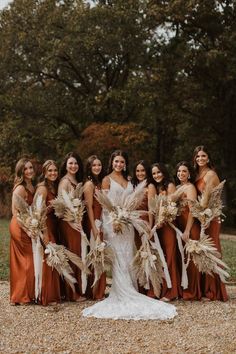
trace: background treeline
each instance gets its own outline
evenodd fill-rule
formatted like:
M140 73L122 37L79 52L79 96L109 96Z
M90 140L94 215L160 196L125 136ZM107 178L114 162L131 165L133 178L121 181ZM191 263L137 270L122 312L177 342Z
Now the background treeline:
M151 162L162 161L168 164L172 170L178 160L191 159L193 149L196 145L205 144L212 153L219 175L228 180L227 189L227 224L236 224L236 113L236 1L190 0L161 1L115 0L92 1L68 0L15 0L9 8L0 12L0 217L9 213L8 203L14 165L17 159L25 154L31 154L38 162L50 157L59 160L68 150L77 149L83 158L95 152L106 162L111 151L118 147L128 150L132 162L143 157Z

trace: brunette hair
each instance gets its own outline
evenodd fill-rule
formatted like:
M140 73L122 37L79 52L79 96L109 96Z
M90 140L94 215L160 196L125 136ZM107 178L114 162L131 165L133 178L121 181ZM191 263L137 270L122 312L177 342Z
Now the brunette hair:
M95 186L101 185L103 177L104 177L104 171L103 166L101 160L96 156L98 155L92 155L86 160L85 171L85 177L89 180L93 182ZM97 176L95 176L92 172L92 165L95 160L99 160L101 162L102 168L100 174Z
M176 178L176 184L179 184L179 180L177 176L177 173L180 166L184 166L187 167L190 175L189 182L193 183L195 179L195 174L192 168L190 163L186 161L180 161L176 166L176 175L175 180Z
M76 173L76 179L78 182L82 182L83 180L83 165L82 161L80 157L77 153L73 152L69 152L65 157L61 165L60 172L60 178L64 177L65 176L67 172L66 168L68 159L72 157L76 159L77 163L78 163L79 169Z
M22 158L16 163L15 172L15 176L13 190L19 185L23 185L25 188L26 184L24 180L24 171L26 163L31 162L34 170L34 167L32 162L29 158L25 157L23 158Z
M59 179L59 175L55 182L49 182L45 176L48 169L51 165L54 165L58 170L58 167L55 161L53 160L46 160L42 166L42 172L39 178L39 182L38 186L42 185L45 186L49 189L50 189L52 185L54 186L57 191Z
M208 149L203 145L199 145L201 146L197 146L194 150L193 155L193 166L195 171L198 171L199 167L197 163L196 162L196 158L199 151L201 151L205 152L208 156L209 162L208 161L207 165L209 168L214 170L214 166L211 159L210 154L208 151Z
M158 193L160 193L162 191L167 191L168 189L169 184L173 182L170 177L169 173L164 163L159 162L151 165L151 182L156 188ZM161 172L163 174L163 178L161 182L156 182L153 177L152 174L152 169L155 167L157 167Z
M136 170L138 165L142 165L144 168L146 175L147 186L150 182L151 178L150 167L146 161L144 160L138 160L140 161L136 162L133 168L133 176L131 181L133 185L133 186L137 186L139 183L139 181L136 176Z
M111 155L109 161L108 167L107 174L110 174L113 170L112 165L114 158L118 156L122 156L125 160L125 170L122 170L122 174L125 179L128 180L129 173L128 170L128 157L127 153L121 150L115 150Z

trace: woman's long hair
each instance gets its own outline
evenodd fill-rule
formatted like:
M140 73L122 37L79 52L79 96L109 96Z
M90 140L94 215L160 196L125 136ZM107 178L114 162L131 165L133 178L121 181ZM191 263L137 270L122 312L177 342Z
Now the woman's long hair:
M158 193L162 192L163 191L167 191L168 189L168 185L173 182L170 177L169 173L166 167L163 163L159 162L151 165L151 181L150 181L156 188ZM153 177L152 174L152 169L155 167L157 167L161 172L163 174L163 178L161 182L156 182Z
M125 170L122 170L122 174L125 179L128 180L129 173L128 168L128 157L127 153L121 150L115 150L111 155L109 161L108 167L107 174L110 174L113 170L112 166L114 158L118 156L122 156L125 160Z
M32 163L30 159L26 157L22 158L17 162L15 169L15 176L13 190L19 185L23 185L25 188L26 184L24 180L24 171L26 163L30 162ZM33 167L33 164L32 165Z
M136 162L133 168L133 174L131 182L132 182L133 186L137 186L139 183L139 181L137 177L136 176L136 170L138 165L142 165L145 171L146 175L147 186L150 183L151 179L150 167L146 161L145 160L141 160L137 162Z
M205 152L208 156L209 162L208 161L207 165L209 168L214 170L214 166L211 159L210 154L207 149L204 145L199 145L201 146L197 146L194 150L193 155L193 166L195 171L198 172L199 168L198 163L197 165L196 159L198 152L201 151Z
M95 186L97 186L101 185L104 175L104 171L103 166L101 160L96 156L98 155L92 155L86 160L85 171L85 178L93 182ZM99 160L101 162L102 168L100 174L98 175L97 176L92 173L92 167L93 163L95 160Z
M49 182L46 177L46 173L48 169L51 165L54 165L58 170L58 167L55 161L53 160L46 160L42 166L42 172L39 178L39 182L38 186L42 185L51 190L53 186L57 192L57 190L59 181L59 174L58 176L55 182ZM59 173L59 171L57 172Z
M66 175L67 171L67 169L66 168L68 159L72 157L76 159L77 163L78 163L79 169L76 173L76 178L77 182L82 182L83 180L83 165L82 161L80 157L77 153L73 152L69 152L65 157L61 165L60 172L60 178L64 177Z

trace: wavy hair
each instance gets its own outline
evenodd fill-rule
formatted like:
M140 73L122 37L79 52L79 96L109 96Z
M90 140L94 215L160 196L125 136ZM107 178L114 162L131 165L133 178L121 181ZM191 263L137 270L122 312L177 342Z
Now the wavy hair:
M112 166L114 158L118 156L122 156L125 160L126 167L125 170L122 170L122 174L125 179L128 180L129 173L128 169L128 165L129 161L128 162L128 157L127 153L121 150L115 150L111 155L109 160L107 174L110 174L113 170Z
M65 157L61 165L60 170L60 178L64 177L66 175L67 171L67 169L66 168L68 159L72 157L76 159L77 163L78 163L79 169L76 173L76 179L78 182L82 182L83 180L83 165L82 161L80 157L77 153L73 152L69 152Z

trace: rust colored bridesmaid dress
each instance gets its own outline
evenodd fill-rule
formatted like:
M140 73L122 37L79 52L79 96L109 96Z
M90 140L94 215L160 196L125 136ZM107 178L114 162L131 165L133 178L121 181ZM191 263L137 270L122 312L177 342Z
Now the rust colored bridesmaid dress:
M35 291L34 268L32 247L32 243L30 238L23 230L18 224L17 219L14 214L10 223L10 233L11 237L10 242L10 302L13 304L23 304L32 302L35 298ZM30 191L26 189L27 195L27 202L30 206L33 200L33 195Z
M58 272L47 265L46 261L44 261L43 268L42 286L41 301L42 305L47 305L54 302L60 302L60 277ZM47 224L48 241L53 243L57 243L58 239L57 240L58 226L58 220L56 217L52 208L50 208L50 201L54 199L55 195L49 190L47 190L47 194L46 203L47 207L49 207L47 215L46 226Z
M177 242L175 232L168 224L164 224L161 228L157 230L161 246L165 257L169 272L172 284L172 288L169 289L164 278L162 287L161 296L172 300L182 296L182 289L180 285L181 279L178 266L177 265Z
M183 290L183 294L182 296L184 300L201 300L202 295L201 292L201 285L200 283L201 279L201 275L200 273L192 261L190 261L187 269L188 283L188 288ZM177 217L177 226L183 233L184 231L187 223L189 212L189 207L185 206L180 216ZM200 227L197 221L195 220L194 220L190 233L190 238L194 240L198 240L200 236Z
M203 274L202 277L202 290L203 296L211 300L215 300L226 301L228 300L225 284L221 282L220 277L217 275L211 276L207 274ZM213 219L210 224L209 228L206 230L206 234L207 234L211 237L215 244L218 251L221 252L220 237L219 239L221 225L218 221L217 219ZM203 177L199 179L195 182L196 189L197 187L198 195L202 193L205 187L205 182L203 178Z
M88 277L88 286L86 294L89 297L95 300L99 300L103 299L105 295L106 281L106 273L104 272L97 283L93 288L91 287L93 283L94 279L94 275L93 274ZM100 220L101 218L102 208L100 204L97 200L94 194L93 199L93 207L94 219ZM91 228L91 224L87 213L86 212L85 218L84 225L85 223L85 228L88 238L90 239ZM103 236L101 233L101 240L103 240Z
M64 245L66 248L80 257L81 257L81 233L70 226L69 223L61 219L59 221L59 225L60 243ZM65 298L66 301L77 301L82 295L82 287L81 272L79 268L70 262L70 265L74 273L74 277L76 278L77 282L75 285L75 293L67 283L64 283L62 289L62 294ZM76 188L76 185L70 181L72 188Z

